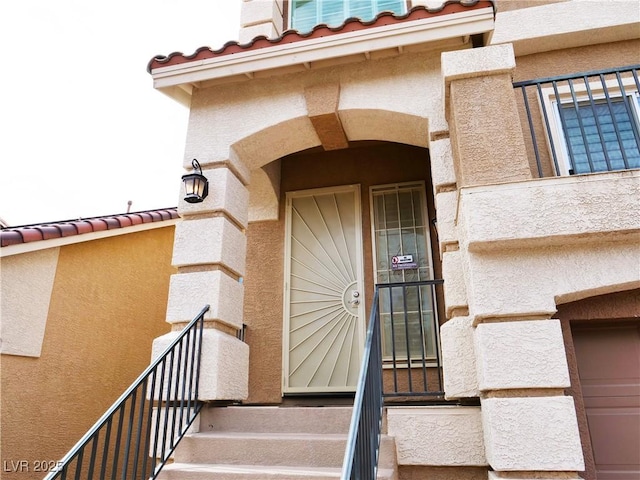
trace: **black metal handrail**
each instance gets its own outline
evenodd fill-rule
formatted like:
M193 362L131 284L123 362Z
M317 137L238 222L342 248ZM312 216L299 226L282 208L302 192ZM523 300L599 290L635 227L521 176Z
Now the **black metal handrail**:
M443 279L424 281L381 284L376 285L354 404L342 471L341 480L376 480L384 405L384 397L444 397L439 345L439 327L436 304L436 287L443 284ZM385 391L383 379L383 344L381 312L386 312L391 339L390 365L392 369L393 389ZM395 326L398 322L403 333L406 350L403 357L396 348ZM408 389L399 389L399 373L402 369L406 371ZM410 338L416 334L419 345L417 355L413 354ZM393 306L396 297L402 298L401 306ZM430 381L428 374L428 369L435 371ZM427 314L431 316L431 322L424 321ZM427 346L430 342L432 349L431 356ZM395 321L400 317L400 322Z
M204 314L210 309L208 304L180 333L159 357L155 359L70 451L58 463L57 467L46 476L44 480L91 479L96 478L100 480L154 479L168 460L177 445L197 416L203 405L198 399L200 364L204 323Z
M375 480L377 468L383 410L382 389L382 357L380 335L380 326L378 306L378 290L376 289L370 319L353 409L351 422L341 477L342 480Z
M381 320L381 341L385 343L382 352L386 375L383 384L383 394L384 398L395 397L443 397L444 393L442 376L436 289L445 282L441 279L434 280L380 284L376 286L378 293L378 316Z
M620 170L638 167L638 157L640 149L640 131L632 103L627 99L630 93L640 91L638 76L640 64L623 67L523 81L513 83L513 87L520 90L530 136L524 139L535 156L538 176L559 175L565 170L562 158L567 156L569 164L565 171L570 174ZM607 126L593 113L588 125L577 112L582 106L595 112L598 107L606 111ZM576 125L580 132L575 144L566 141L571 135L566 116L570 109L574 111ZM628 121L631 132L624 132L619 121L623 118ZM615 114L615 103L619 104L624 110ZM576 161L578 156L582 157L580 164ZM551 164L556 171L548 171ZM563 136L565 141L559 141Z

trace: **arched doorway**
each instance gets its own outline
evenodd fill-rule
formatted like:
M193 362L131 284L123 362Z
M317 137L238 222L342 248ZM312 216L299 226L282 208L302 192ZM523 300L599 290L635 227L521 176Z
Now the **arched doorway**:
M282 394L303 393L305 389L298 386L288 389L287 380L281 381L280 374L294 370L299 365L289 363L286 350L291 344L285 316L291 312L287 290L291 277L291 269L287 270L287 262L291 262L291 252L286 249L292 242L286 219L292 217L290 198L309 199L315 195L330 195L319 202L325 202L324 215L331 211L330 205L335 205L335 192L356 192L359 212L356 227L362 243L361 259L353 262L354 267L362 263L361 291L344 284L347 297L357 290L361 297L360 311L367 317L375 283L381 282L382 266L389 261L387 252L412 254L419 266L414 272L417 277L441 278L441 269L437 250L438 240L432 220L436 217L431 184L429 151L423 148L387 142L354 142L349 149L326 152L319 148L286 156L280 159L280 214L277 221L252 223L248 229L249 247L246 285L247 293L256 291L245 298L245 316L255 336L255 342L248 338L251 349L250 402L281 402ZM372 215L376 203L400 206L405 198L416 199L413 205L404 203L402 207L412 215L406 226L405 248L413 249L396 252L377 244L382 236L374 234L376 215ZM330 344L341 345L344 339L338 332L359 336L345 325L341 331L336 318L336 326L329 325L326 348L318 347L323 352L331 352ZM327 251L350 251L340 233L335 242L329 236L323 241ZM350 307L339 309L354 298L341 298L337 314L343 315ZM314 199L310 204L318 222L323 222ZM345 258L334 260L341 269L348 268ZM347 388L327 389L335 393L353 391L347 384ZM425 246L416 247L416 239ZM411 278L407 269L403 278ZM342 361L333 357L329 363ZM329 231L338 232L333 224ZM326 278L332 274L319 272ZM265 261L272 267L265 270ZM347 208L353 212L356 204ZM410 238L414 246L407 247ZM276 326L280 327L280 336L276 332ZM312 290L308 282L305 289Z

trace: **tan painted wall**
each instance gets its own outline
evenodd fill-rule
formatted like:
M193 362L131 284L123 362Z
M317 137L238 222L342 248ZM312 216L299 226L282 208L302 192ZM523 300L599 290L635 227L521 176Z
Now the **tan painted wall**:
M282 304L284 245L284 199L282 201L279 221L250 223L247 235L248 243L245 285L245 322L248 326L246 342L250 345L250 379L248 403L281 403L282 336L283 308ZM373 185L420 180L426 181L429 212L429 218L433 218L433 204L430 179L428 150L399 144L376 144L343 150L292 155L282 160L282 176L281 191L283 196L288 191L352 184L360 184L362 193L363 223L363 236L365 267L366 299L373 297L373 267L371 259L371 240L369 202L369 187ZM437 238L432 228L431 234L435 276L441 278Z
M166 332L170 328L165 322L169 277L174 269L170 266L174 231L172 226L147 231L75 244L61 247L50 304L41 356L37 358L8 355L1 355L1 403L0 412L2 427L0 475L4 480L41 479L45 474L34 471L36 461L56 461L64 455L149 363L152 339ZM10 473L12 462L26 461L26 470Z

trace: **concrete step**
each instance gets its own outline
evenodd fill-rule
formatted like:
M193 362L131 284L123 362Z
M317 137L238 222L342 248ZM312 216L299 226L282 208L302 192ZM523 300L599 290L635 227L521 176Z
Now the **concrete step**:
M262 407L258 406L254 407L230 406L232 407L214 407L203 410L200 415L200 431L206 431L295 433L337 433L348 433L352 412L352 407L337 406L333 407Z
M347 434L266 433L244 432L202 432L185 436L177 447L174 456L176 462L193 463L214 463L240 465L304 466L311 467L341 467L346 444Z
M380 446L378 462L379 469L395 469L397 465L396 448L395 441L394 437L382 434L380 441Z
M209 463L239 465L251 464L255 465L325 467L334 468L342 466L346 445L347 435L335 434L263 433L233 432L202 432L186 435L182 440L174 453L174 461L184 463ZM395 443L394 438L383 435L381 441L378 466L383 469L394 468L396 464Z
M320 468L281 466L230 465L219 464L215 465L209 464L191 464L173 463L165 466L157 479L162 480L259 480L263 479L286 480L333 480L340 479L341 468ZM378 480L395 480L395 471L388 469L380 469L377 476Z
M167 480L235 480L280 479L301 480L305 479L322 480L332 480L339 479L345 451L352 411L352 407L234 407L210 407L200 412L199 432L187 434L178 445L174 453L174 463L165 466L159 478ZM393 437L382 435L378 480L393 480L397 479L395 445Z

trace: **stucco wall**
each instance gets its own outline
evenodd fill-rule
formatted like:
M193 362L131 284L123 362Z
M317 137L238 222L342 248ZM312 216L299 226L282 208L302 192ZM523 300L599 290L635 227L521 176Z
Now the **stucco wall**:
M250 384L249 403L279 403L281 399L282 342L283 310L282 299L284 259L283 243L284 237L284 203L282 199L280 217L278 221L250 223L247 234L248 250L245 283L245 322L248 326L246 342L250 345ZM428 150L420 148L394 144L376 144L331 152L302 153L282 159L282 178L281 191L283 196L290 191L360 183L362 195L363 238L365 265L366 300L373 297L373 267L371 259L371 239L369 201L369 186L408 181L424 180L426 184L429 218L433 218L433 205L430 182ZM439 279L441 274L437 250L437 239L433 228L431 234L435 276Z
M234 161L254 170L294 152L317 147L321 143L310 119L304 93L306 88L324 84L340 84L337 113L348 140L392 140L422 147L429 145L429 134L446 131L439 52L423 52L267 78L258 73L252 80L196 90L193 97L185 159L198 158L204 163ZM245 282L245 322L248 326L247 341L251 347L249 403L277 403L281 401L282 330L283 196L286 191L354 183L362 184L365 257L370 258L371 245L368 210L368 185L417 179L396 155L386 155L394 164L385 164L378 148L360 156L364 149L294 155L281 161L280 220L250 224L247 231L248 249ZM555 294L570 295L591 289L620 288L620 275L609 274L603 278L598 273L622 268L636 250L631 245L589 244L548 246L548 235L534 247L519 245L507 251L499 244L489 253L462 254L470 249L461 237L459 263L467 266L470 314L485 318L547 317L553 314ZM537 413L551 405L567 427L574 414L569 399L559 396L548 400L532 387L531 397L495 398L488 400L486 418L493 445L509 444L509 448L493 449L496 470L509 470L508 454L515 452L521 461L528 455L534 460L517 464L519 470L554 469L576 469L579 464L577 452L551 448L540 441L547 434L540 428L518 443L516 437L527 431L529 418L521 421L521 408L535 407ZM453 107L461 109L458 117L451 117L468 141L464 151L454 150L456 160L473 164L479 147L503 146L480 183L513 180L495 173L512 159L508 149L514 144L502 128L488 129L486 113L502 114L513 106L498 94L489 108L476 98L483 85L492 91L511 91L511 80L505 72L499 80L473 79ZM543 77L637 62L638 41L524 56L517 59L515 80ZM573 449L577 436L565 429L554 436L555 445L570 442ZM451 270L447 283L463 275L464 269ZM499 202L510 211L519 211L517 203ZM370 259L365 265L368 285L372 284ZM502 426L517 426L507 435L498 435ZM544 463L551 451L559 460L555 463ZM569 465L561 457L569 452L573 460ZM460 119L473 119L465 130ZM530 455L529 446L545 447ZM510 414L506 422L500 417L504 411ZM460 86L453 86L453 93L460 93ZM512 388L492 385L496 390ZM497 198L491 186L490 198ZM505 123L512 127L516 118ZM451 139L456 140L454 127Z
M545 52L517 57L516 62L516 68L514 72L514 81L521 81L538 78L576 73L593 70L631 65L640 61L640 40L625 41Z
M198 158L201 163L226 161L231 157L237 157L252 170L286 155L319 146L320 141L308 115L304 92L305 88L321 84L338 83L340 87L338 113L348 141L372 140L389 140L425 147L429 144L429 132L448 130L443 107L442 82L440 76L440 52L415 53L377 60L365 61L307 72L271 77L195 90L191 105L185 159Z
M19 255L4 257L0 260L0 354L5 354L36 357L40 356L44 336L52 289L54 283L60 248L49 248Z
M1 355L1 398L0 415L2 419L1 460L10 466L24 460L29 471L3 472L2 478L19 480L40 479L45 474L34 471L36 461L59 460L140 373L149 363L152 339L167 331L170 327L164 321L169 280L173 269L170 265L174 231L173 226L60 247L58 262L51 294L41 355L37 357Z
M631 287L638 283L638 270L629 268L630 261L637 258L637 225L628 225L628 215L619 222L613 214L619 204L611 198L619 194L622 201L634 197L633 192L625 193L625 186L636 186L635 171L586 176L515 182L499 185L485 180L486 187L461 188L456 219L461 256L460 263L465 276L469 311L476 321L514 319L510 321L480 324L475 332L477 371L470 372L478 377L481 390L489 391L481 400L487 458L494 471L584 470L573 399L557 393L570 384L558 321L540 320L552 316L559 298L565 301ZM467 150L456 149L457 109L464 115L471 101L455 102L456 87L451 83L451 135L455 161L476 167L475 148L484 144L472 138ZM552 70L536 69L535 61L528 72L534 78L568 73L566 68ZM484 191L496 206L494 212L489 211L480 199L466 196L472 191ZM538 193L527 200L523 190L540 187L554 191L547 195ZM447 56L458 59L483 54L481 50L457 52ZM505 167L511 156L499 149L495 167ZM493 120L485 113L496 102L469 114ZM519 191L516 200L503 198L504 188ZM490 232L491 239L480 245L475 239L482 232ZM591 62L568 71L592 70L599 67ZM472 222L467 209L476 210L483 219L478 222ZM618 66L625 65L610 47L608 53ZM579 209L563 209L564 201L575 202ZM452 271L444 276L448 286L457 275ZM538 356L550 365L536 367ZM564 187L572 188L574 184L579 187L571 193L563 192ZM530 203L534 206L526 212L520 202ZM494 364L492 375L487 368L487 358ZM446 58L443 54L443 72L448 73ZM465 179L457 169L457 183ZM604 220L598 222L594 214L601 214ZM504 213L507 218L498 218L497 211ZM557 212L565 216L564 221L558 219ZM445 353L445 378L448 357ZM507 377L515 371L513 380ZM536 223L539 215L543 222Z

